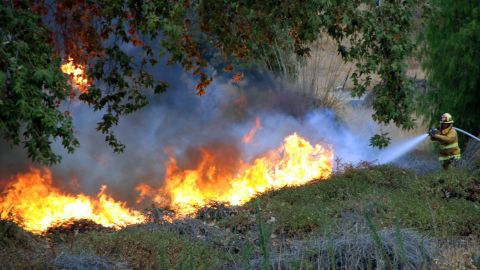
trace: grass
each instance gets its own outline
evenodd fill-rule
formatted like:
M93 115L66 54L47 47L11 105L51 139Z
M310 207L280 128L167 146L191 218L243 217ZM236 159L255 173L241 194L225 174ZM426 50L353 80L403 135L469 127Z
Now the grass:
M400 227L413 228L429 235L441 237L450 236L464 236L471 235L480 236L480 197L480 173L467 171L459 169L446 172L439 172L423 176L414 172L390 166L378 166L362 168L351 168L342 173L334 175L327 181L316 181L301 187L287 188L269 192L258 197L244 206L244 213L252 212L255 203L259 204L262 211L262 216L266 219L273 217L279 221L274 224L273 229L275 233L293 236L302 236L315 231L321 232L330 226L334 226L334 231L342 232L350 228L344 228L345 219L348 214L355 213L361 215L368 214L380 229L393 228L396 219ZM218 225L226 227L234 226L239 223L248 228L248 221L236 216L223 219Z
M112 258L116 261L124 261L128 264L129 268L140 269L215 269L221 266L227 259L221 251L189 235L180 235L177 233L159 226L153 226L150 228L139 227L126 229L115 233L100 233L92 232L80 235L75 243L74 249L74 253L79 255L86 254L93 254L104 257Z
M25 231L16 224L8 220L0 220L0 269L50 269L48 261L51 259L48 255L45 240L38 236Z
M293 269L339 269L352 268L373 269L382 265L394 269L420 269L425 268L452 269L464 264L464 269L474 269L474 264L480 260L480 249L478 242L480 235L480 172L460 169L423 174L391 166L365 166L358 168L350 167L326 180L314 181L304 186L285 188L268 192L239 207L229 207L218 203L202 210L195 218L176 221L172 223L137 225L115 232L88 232L66 237L51 237L47 239L26 233L14 224L3 221L0 225L2 251L0 260L11 263L33 258L28 265L19 263L9 268L24 269L48 268L52 264L59 268L68 265L108 265L113 269ZM469 246L458 245L469 239Z

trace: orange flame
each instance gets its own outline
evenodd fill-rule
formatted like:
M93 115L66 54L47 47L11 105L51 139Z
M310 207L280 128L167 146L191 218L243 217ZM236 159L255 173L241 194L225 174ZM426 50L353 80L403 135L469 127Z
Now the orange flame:
M243 138L243 142L246 144L250 143L253 138L256 134L259 128L260 130L261 126L260 118L256 116L255 126L246 134L245 134Z
M239 82L243 79L244 75L243 73L237 73L233 75L232 80L235 82Z
M171 157L167 167L165 185L157 190L145 184L138 185L137 189L143 197L151 196L156 203L163 204L168 201L171 207L180 215L186 215L194 213L198 208L204 206L213 200L224 202L234 205L243 204L258 194L270 189L304 184L315 179L325 179L331 175L333 164L333 151L318 144L313 146L306 140L295 133L285 138L283 145L248 164L240 160L236 161L228 160L232 157L224 155L217 157L211 152L206 149L200 149L201 160L194 169L181 170L177 164L176 159Z
M84 93L88 92L88 87L92 85L85 73L85 67L74 63L73 58L69 58L67 62L61 66L61 68L62 72L68 75L71 79L74 85L80 92L80 93Z
M55 224L73 219L90 219L97 223L107 227L119 228L130 224L141 223L146 219L140 212L129 209L124 203L116 201L106 193L107 186L103 186L98 194L93 198L83 194L73 196L60 191L60 190L52 185L52 177L51 172L47 169L41 170L32 168L29 172L18 174L14 180L7 185L6 192L0 198L0 218L7 218L11 216L15 222L19 223L27 230L37 233L43 232Z

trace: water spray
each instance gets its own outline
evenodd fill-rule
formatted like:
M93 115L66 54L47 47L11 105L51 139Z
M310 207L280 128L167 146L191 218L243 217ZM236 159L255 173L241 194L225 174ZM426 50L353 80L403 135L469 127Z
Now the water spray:
M397 159L407 153L411 151L419 144L423 141L430 135L439 131L435 129L431 129L428 133L419 135L415 137L402 141L391 146L382 151L378 156L377 161L379 164L383 164L391 162ZM477 137L459 128L454 127L454 129L463 133L474 139L480 143L480 138Z
M403 141L402 141L391 146L387 148L381 152L377 159L379 164L384 164L393 161L398 158L411 151L419 144L425 140L429 135L427 134L421 134L417 136Z
M468 132L465 131L459 128L455 127L454 128L454 129L463 133L478 141L479 142L480 142L480 138L477 137Z

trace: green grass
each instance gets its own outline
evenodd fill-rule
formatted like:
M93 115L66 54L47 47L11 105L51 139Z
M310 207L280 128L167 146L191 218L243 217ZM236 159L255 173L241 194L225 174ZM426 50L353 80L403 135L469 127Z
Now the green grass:
M112 233L103 233L91 232L80 235L75 241L74 252L79 255L86 254L92 254L127 262L130 268L137 269L213 269L220 267L227 259L224 253L190 236L185 235L181 235L161 227L153 227L150 229L140 227L136 228L131 228Z
M327 229L332 233L341 233L343 229L342 225L344 221L343 216L347 213L354 213L360 216L368 215L379 228L393 228L396 219L402 228L412 228L433 236L464 236L471 235L480 236L480 173L467 171L459 169L446 172L438 172L423 176L414 172L390 166L376 166L356 169L352 168L347 170L343 173L336 174L326 181L316 181L307 185L293 188L285 188L264 194L243 206L244 213L252 212L254 203L258 203L265 219L275 217L274 232L298 236L306 235L311 232L322 232ZM246 214L243 220L240 215L220 221L220 225L226 227L235 226L240 223L247 227Z
M335 269L338 252L335 242L343 235L362 235L374 240L375 254L366 262L374 264L377 257L383 258L386 264L406 264L410 255L405 253L404 246L413 245L412 238L404 239L405 234L400 231L407 228L419 232L422 236L454 239L466 236L480 237L480 172L471 172L460 169L424 175L391 166L365 166L361 168L349 168L327 180L315 181L300 187L288 187L264 193L246 204L234 209L231 215L214 215L215 226L207 225L199 221L167 225L145 225L135 226L115 232L89 232L56 239L50 238L49 250L42 244L35 244L35 250L28 245L24 246L17 243L46 241L23 232L9 222L0 223L0 246L6 250L0 253L0 260L19 261L26 257L36 258L34 267L23 265L18 268L32 268L45 266L44 260L52 262L60 252L66 252L75 256L90 256L107 259L112 264L124 265L130 269L207 269L230 268L235 269L268 268L280 261L292 268L317 268L318 249L307 248L295 258L286 258L278 249L290 239L305 241L313 239L330 241L326 247L328 268ZM387 230L393 231L394 245L399 253L395 262L390 262L380 236ZM356 250L369 249L363 239ZM196 230L185 230L187 225ZM32 240L24 241L25 237Z

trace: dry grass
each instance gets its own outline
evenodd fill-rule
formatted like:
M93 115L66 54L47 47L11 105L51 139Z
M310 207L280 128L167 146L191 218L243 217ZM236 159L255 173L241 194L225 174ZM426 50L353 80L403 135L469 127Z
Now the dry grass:
M342 59L337 50L337 43L331 38L325 34L311 45L310 57L297 62L295 69L296 71L295 85L294 89L300 93L315 98L318 107L335 109L337 112L341 112L348 101L352 99L349 89L353 89L353 82L349 76L355 71L355 63L346 62ZM417 80L424 80L426 75L418 59L411 57L406 60L408 76ZM372 85L379 83L381 78L374 74L372 76Z
M437 246L438 253L434 261L434 269L443 270L472 270L479 269L480 266L477 260L476 256L480 255L480 245L477 239L467 239L463 240L446 240L438 241Z
M72 234L69 230L56 232L60 234L70 234L70 237L51 237L47 239L27 233L14 224L3 220L0 227L0 269L48 269L53 268L86 269L259 269L264 267L276 269L386 269L390 265L390 269L476 269L472 266L479 261L480 216L478 210L479 205L478 174L459 169L426 175L422 175L392 166L365 166L358 168L348 168L332 176L329 181L315 181L305 186L276 190L265 193L245 205L233 207L218 203L211 203L211 209L203 208L196 217L165 222L162 216L169 216L169 211L150 211L152 223L132 226L116 232L94 231ZM441 240L448 237L451 241Z
M297 64L297 76L295 84L298 92L315 98L315 105L318 107L335 109L337 112L341 110L346 96L341 90L350 86L349 77L353 64L344 62L338 54L336 50L336 44L331 38L324 36L312 45L311 57L304 63Z
M433 256L433 249L430 245L430 242L422 237L416 232L406 230L398 231L398 233L394 230L384 230L377 233L380 241L377 244L369 233L364 233L349 235L337 234L315 239L296 241L286 241L280 245L276 245L276 251L272 260L272 266L276 269L297 269L301 266L306 269L387 269L388 266L395 269L430 269Z
M114 265L104 258L93 256L85 255L81 256L68 254L61 254L52 261L54 265L57 269L82 270L80 269L99 270L122 269L119 265ZM124 267L123 269L129 269Z
M404 130L395 126L395 124L379 125L372 120L371 116L374 112L370 105L373 94L370 90L361 98L352 98L350 89L354 88L350 76L355 69L354 63L345 63L337 52L337 46L334 40L325 35L312 45L311 57L307 58L304 62L298 63L296 68L297 72L297 76L294 81L294 85L293 90L314 100L314 107L326 108L333 109L349 128L362 137L369 138L373 135L379 133L388 133L393 143L400 140L418 135L426 132L429 128L421 117L415 121L416 126L410 130ZM420 80L425 79L425 74L418 60L413 58L406 60L408 67L407 73L410 77ZM425 140L417 149L424 153L430 153L433 149L431 142ZM373 84L379 83L379 78L373 75Z
M49 255L47 242L43 239L24 230L10 220L0 219L0 269L51 269L48 263Z
M473 139L469 141L464 149L464 151L462 154L462 160L461 164L467 168L472 169L480 169L480 142L478 142Z

